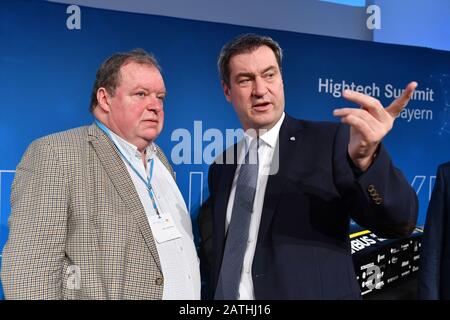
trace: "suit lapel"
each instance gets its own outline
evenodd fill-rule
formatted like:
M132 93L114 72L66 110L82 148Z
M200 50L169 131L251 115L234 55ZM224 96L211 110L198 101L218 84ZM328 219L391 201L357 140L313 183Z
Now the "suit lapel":
M301 132L302 127L299 121L291 118L286 114L285 118L281 127L276 147L275 153L279 151L278 164L278 170L276 174L269 176L265 192L264 202L258 236L258 245L263 240L270 225L279 200L286 183L286 178L289 174L293 150L295 150L301 142L302 137ZM213 236L215 247L214 251L218 254L215 266L215 279L218 279L225 240L225 225L227 208L233 180L237 166L237 155L232 164L221 165L222 171L218 178L219 180L216 194L214 218L214 232ZM237 144L234 147L235 156L237 153Z
M273 218L279 200L287 181L286 177L289 176L290 168L293 157L293 153L301 142L302 136L301 131L302 127L299 121L292 118L286 114L285 118L281 127L272 162L272 166L276 165L276 153L279 152L278 164L278 169L277 173L269 176L265 192L264 201L260 225L258 235L258 244L261 244L265 236Z
M159 269L161 270L160 262L152 232L147 219L146 214L127 169L116 149L113 143L98 126L94 124L89 127L89 139L103 167L118 193L123 201L128 207L137 224L146 243Z

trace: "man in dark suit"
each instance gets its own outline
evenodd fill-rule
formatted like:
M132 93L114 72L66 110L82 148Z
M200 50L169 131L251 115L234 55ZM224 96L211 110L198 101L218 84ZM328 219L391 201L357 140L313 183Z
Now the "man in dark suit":
M406 105L417 85L413 82L409 84L401 97L385 108L374 98L348 90L344 91L344 98L361 105L361 109L349 108L335 110L334 115L340 117L343 124L297 120L284 113L284 93L281 66L282 55L280 46L270 38L256 35L242 35L223 47L218 63L225 97L233 106L246 133L242 141L228 150L209 169L209 198L205 204L199 218L203 254L210 265L212 293L215 299L357 299L361 296L354 271L348 234L350 218L383 237L407 236L413 231L417 217L417 196L400 171L394 167L380 140L392 129L395 118Z
M450 300L450 241L449 237L450 223L449 217L450 199L450 194L448 190L450 178L450 161L439 166L437 172L435 185L429 205L427 215L422 241L420 260L418 288L418 296L420 299L433 300Z

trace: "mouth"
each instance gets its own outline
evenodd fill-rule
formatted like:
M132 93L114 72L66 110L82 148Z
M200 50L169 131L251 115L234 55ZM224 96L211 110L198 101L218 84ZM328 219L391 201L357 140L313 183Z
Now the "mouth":
M146 119L141 122L148 124L154 124L156 125L160 122L156 119Z
M252 105L252 109L258 112L263 112L269 110L272 105L270 102L261 102L263 103L259 103Z

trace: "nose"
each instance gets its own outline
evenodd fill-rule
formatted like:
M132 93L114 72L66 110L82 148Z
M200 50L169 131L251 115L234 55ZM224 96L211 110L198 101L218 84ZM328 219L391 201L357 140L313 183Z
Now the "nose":
M147 101L146 108L150 111L157 113L161 112L163 109L163 98L161 98L154 94L152 94L149 96L149 100Z
M256 97L262 97L267 93L268 89L266 84L264 80L260 77L256 77L254 81L252 95Z

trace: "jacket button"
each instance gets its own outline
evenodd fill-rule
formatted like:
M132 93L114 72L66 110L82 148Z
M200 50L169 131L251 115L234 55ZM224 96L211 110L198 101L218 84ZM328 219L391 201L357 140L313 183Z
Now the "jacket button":
M162 285L163 283L163 278L159 277L155 279L155 284L158 285Z
M368 190L369 193L371 193L375 191L375 189L374 185L370 184L372 185L369 185L367 190Z

